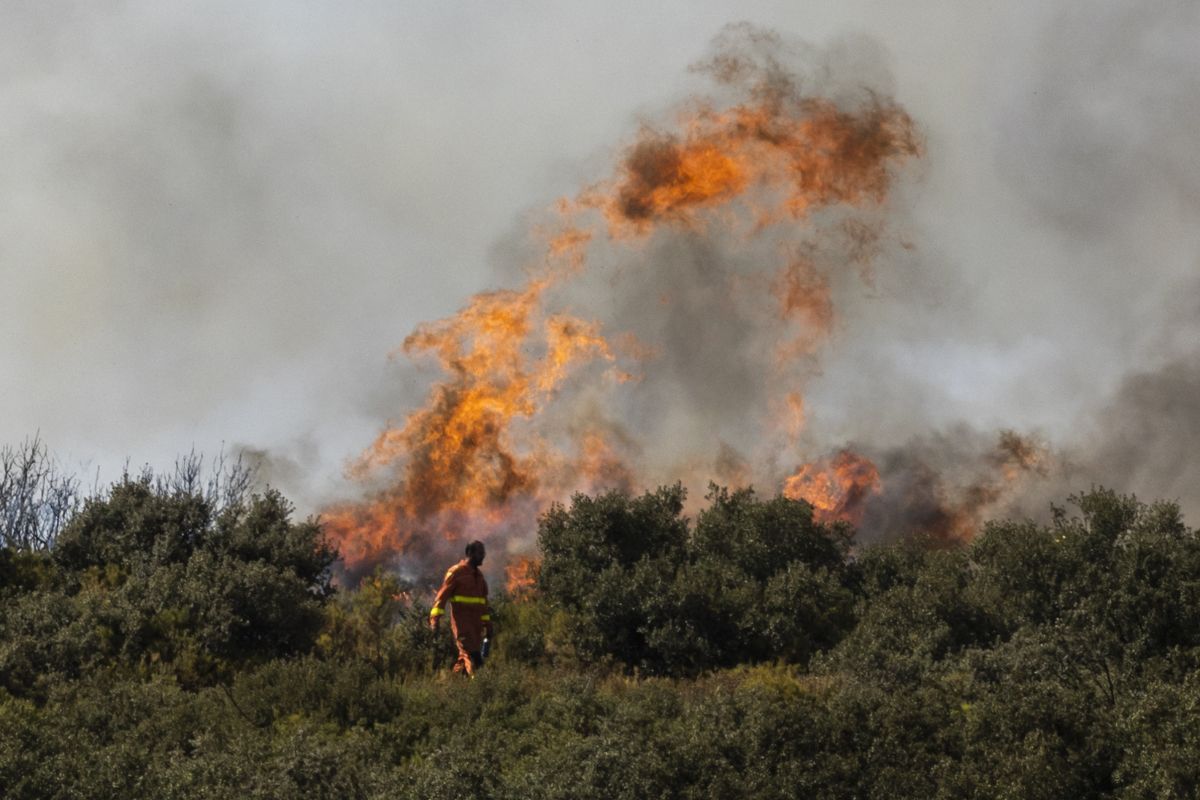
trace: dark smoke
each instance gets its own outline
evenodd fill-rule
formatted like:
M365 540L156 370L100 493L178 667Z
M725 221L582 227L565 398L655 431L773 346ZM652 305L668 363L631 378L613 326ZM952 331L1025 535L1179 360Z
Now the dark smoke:
M1179 502L1188 519L1200 519L1200 351L1190 356L1174 360L1157 369L1128 376L1113 398L1097 414L1089 430L1095 437L1096 446L1077 456L1093 482L1106 484L1148 499L1165 499Z

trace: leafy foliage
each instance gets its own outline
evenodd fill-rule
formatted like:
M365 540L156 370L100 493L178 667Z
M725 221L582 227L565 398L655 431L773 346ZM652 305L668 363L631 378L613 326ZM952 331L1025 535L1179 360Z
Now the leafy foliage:
M749 488L735 492L713 486L693 531L683 516L684 491L678 484L635 498L614 491L596 498L576 495L570 508L555 506L542 519L538 542L543 557L537 587L545 599L569 617L568 642L586 662L610 659L649 673L690 674L705 669L776 658L806 662L813 653L836 643L853 624L854 597L848 587L852 573L846 562L850 541L848 529L817 524L809 504L780 497L761 502Z
M177 491L155 481L131 479L84 506L62 530L52 550L0 548L0 792L7 798L245 797L414 798L1151 798L1191 796L1200 782L1200 542L1171 504L1147 504L1100 489L1081 496L1049 524L994 522L973 542L952 546L913 540L853 549L848 529L816 524L806 504L715 488L691 525L678 485L642 495L581 496L546 515L538 533L543 559L534 596L495 599L499 649L473 682L447 674L453 646L425 625L427 591L381 570L351 589L334 590L329 571L333 556L313 522L293 523L288 503L272 492L222 505L202 491Z
M170 491L147 480L126 479L105 497L91 499L63 530L49 559L7 551L3 570L6 613L0 625L0 686L19 696L42 696L51 675L77 676L102 664L122 664L146 670L168 664L186 685L209 683L242 664L309 650L324 622L323 605L332 593L331 566L335 556L314 522L292 523L290 505L276 491L254 496L215 514L211 501L201 494Z

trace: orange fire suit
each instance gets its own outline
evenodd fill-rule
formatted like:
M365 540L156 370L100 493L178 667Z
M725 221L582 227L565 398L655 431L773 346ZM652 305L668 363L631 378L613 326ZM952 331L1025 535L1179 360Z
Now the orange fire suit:
M484 637L492 637L492 626L487 583L478 567L472 566L467 559L463 559L447 571L442 585L437 594L430 615L431 622L444 614L447 601L451 604L451 618L452 630L459 652L453 671L472 675L481 662L480 654Z

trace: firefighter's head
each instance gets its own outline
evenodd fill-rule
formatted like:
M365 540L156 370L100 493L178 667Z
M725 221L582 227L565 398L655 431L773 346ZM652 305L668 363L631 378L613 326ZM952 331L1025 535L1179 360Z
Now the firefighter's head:
M476 540L471 542L466 546L465 553L469 562L473 566L478 567L483 563L486 553L485 547L482 541Z

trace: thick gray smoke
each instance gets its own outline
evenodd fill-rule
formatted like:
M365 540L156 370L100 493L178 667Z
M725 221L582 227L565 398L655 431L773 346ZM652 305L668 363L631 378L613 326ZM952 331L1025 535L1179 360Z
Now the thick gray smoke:
M1191 3L1157 2L1133 10L1085 6L1042 13L1026 47L1034 69L1026 73L1000 70L1009 84L997 93L993 156L998 172L1025 205L1021 234L1047 242L1039 261L1005 259L1003 250L967 264L938 252L940 230L912 221L902 200L888 205L889 224L899 237L916 236L915 253L893 245L873 255L871 292L843 282L835 295L839 323L807 383L812 429L801 442L802 457L846 444L877 461L884 489L868 503L862 531L871 538L922 528L939 536L964 535L988 517L1010 514L1045 516L1051 502L1096 485L1179 501L1190 520L1200 516L1200 463L1191 457L1200 434L1200 288L1194 278L1200 259L1200 241L1194 223L1200 204L1200 164L1193 156L1195 130L1200 119L1200 11ZM663 325L673 363L651 379L650 406L670 409L658 422L673 440L701 439L721 419L723 465L730 476L763 478L763 472L729 467L764 457L756 412L764 409L762 320L737 313L737 294L711 277L714 261L735 274L771 257L740 241L698 244L685 238L648 254L644 271L628 280L631 315ZM874 65L862 74L843 67L842 84L883 90L893 82L872 49L857 42L865 57L844 60ZM1010 381L988 402L960 400L997 382L995 372ZM673 295L684 299L678 308L654 307L653 298ZM1012 441L1031 449L1028 459L1011 457ZM848 252L840 252L842 278L849 274ZM928 170L939 169L935 137ZM815 86L830 69L809 71ZM768 460L769 473L793 466ZM823 51L810 47L804 56L819 61ZM856 51L844 42L836 48L843 57ZM971 403L988 411L972 418Z
M1128 376L1113 399L1082 429L1094 436L1092 447L1081 443L1078 458L1090 481L1137 493L1142 498L1178 501L1191 522L1200 517L1200 418L1200 351L1189 356L1166 363L1156 370Z
M1092 375L1090 385L1078 378L1074 388L1085 395L1091 408L1073 419L1061 441L1074 490L1098 483L1151 498L1177 499L1193 524L1200 516L1200 462L1194 456L1200 433L1200 285L1195 278L1200 262L1200 237L1195 221L1200 214L1200 162L1195 157L1195 133L1200 121L1200 8L1191 2L1160 0L1135 6L1108 7L1082 4L1058 15L1036 38L1033 76L1019 91L1009 92L998 155L1001 167L1030 210L1033 223L1052 231L1066 255L1045 281L1066 300L1059 313L1098 341L1085 363ZM1079 372L1079 365L1063 364L1065 372Z
M974 221L980 249L972 258L939 258L937 244L958 236L949 226L927 223L919 242L924 287L946 280L924 304L912 293L880 298L866 324L847 328L846 349L831 354L826 374L814 389L814 405L844 406L844 434L879 465L883 492L868 503L861 530L869 539L919 529L942 537L959 525L1009 515L1046 517L1051 503L1098 485L1179 502L1192 524L1200 517L1200 462L1193 457L1200 434L1200 239L1194 222L1200 211L1200 162L1194 158L1194 131L1200 118L1200 7L1171 0L1129 6L1078 3L1027 14L997 44L997 68L983 86L995 101L975 156L993 162L1004 186L1021 203L1015 215ZM996 430L1020 430L1038 458L1027 463L1009 458ZM935 136L928 155L934 181L941 163Z
M1005 465L999 431L1013 429L1045 448L1039 469L1020 469L1015 490L986 503L986 514L1043 513L1049 501L1097 483L1181 501L1193 524L1200 515L1200 467L1190 457L1200 424L1196 366L1200 361L1200 164L1192 152L1200 115L1200 9L1192 2L1007 4L994 10L948 11L945 4L761 3L722 2L465 11L386 4L211 4L195 11L163 3L5 3L0 16L0 444L37 432L66 459L98 460L110 476L129 458L167 463L180 452L242 446L307 511L337 492L343 460L421 403L434 371L385 358L418 322L451 314L475 290L517 284L529 214L608 172L642 124L666 126L662 111L708 78L683 72L734 14L760 22L757 47L783 31L775 78L803 75L801 89L851 102L867 89L901 104L919 124L926 151L895 186L881 221L860 210L853 219L886 228L866 283L839 211L815 215L803 243L704 237L678 230L617 259L598 245L596 274L564 298L571 312L656 343L673 358L647 358L638 393L575 392L559 423L562 430L603 429L621 455L666 481L685 473L765 486L803 461L850 446L878 463L884 490L863 521L885 534L990 493ZM814 261L829 278L836 318L818 353L797 357L787 378L804 386L806 427L797 442L762 434L785 410L768 407L775 331L749 298L766 289L783 247Z

